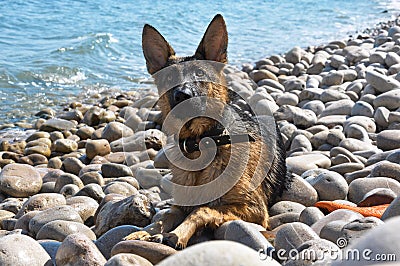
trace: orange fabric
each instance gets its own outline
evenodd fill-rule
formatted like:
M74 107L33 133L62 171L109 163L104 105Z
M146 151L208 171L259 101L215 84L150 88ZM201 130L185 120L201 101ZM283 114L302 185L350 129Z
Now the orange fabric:
M338 209L346 209L354 211L359 213L366 217L369 216L375 216L373 217L381 218L381 217L389 205L390 204L384 204L375 206L367 207L357 207L351 206L344 204L331 201L319 201L313 206L320 208L325 209L331 212Z

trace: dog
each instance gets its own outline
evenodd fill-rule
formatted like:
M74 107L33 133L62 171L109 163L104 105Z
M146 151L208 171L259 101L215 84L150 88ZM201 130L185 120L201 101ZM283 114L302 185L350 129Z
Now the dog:
M279 130L274 120L272 127L277 133L272 144L260 135L260 128L253 116L233 103L239 96L228 89L221 76L223 71L221 67L227 64L227 54L228 36L225 21L219 13L211 21L194 55L186 57L177 57L172 47L155 28L147 24L143 27L142 46L148 72L152 75L160 92L171 77L167 74L158 77L158 73L184 65L180 69L181 81L171 85L171 89L161 95L158 104L161 109L165 125L168 130L178 130L176 145L185 158L194 160L200 157L202 152L207 153L205 148L200 152L203 138L215 141L213 158L205 168L192 170L185 169L171 162L172 182L190 189L203 186L217 180L227 170L229 163L233 163L228 177L215 184L214 188L221 187L232 178L236 181L221 195L206 191L201 197L211 196L208 201L196 203L173 205L157 222L124 238L126 240L158 241L177 249L184 249L194 234L206 228L216 229L227 221L240 220L258 224L266 228L268 227L268 208L281 193L287 180L286 174L285 151ZM185 120L186 112L176 112L173 119L168 117L179 104L201 96L208 98L207 104L212 106L210 99L214 99L216 103L211 113L219 118L209 118L210 114L191 118ZM230 123L236 126L238 120L249 133L244 135L242 130L236 135L228 138L226 129L218 119L225 121L231 118L237 122ZM188 76L211 78L213 82L199 81L189 81ZM237 115L234 119L226 110L230 105ZM192 110L203 107L204 101L196 104L191 104ZM172 121L180 120L184 120L178 129ZM186 198L197 198L192 192L185 194ZM248 160L243 162L244 153L248 155ZM236 143L232 140L239 135Z

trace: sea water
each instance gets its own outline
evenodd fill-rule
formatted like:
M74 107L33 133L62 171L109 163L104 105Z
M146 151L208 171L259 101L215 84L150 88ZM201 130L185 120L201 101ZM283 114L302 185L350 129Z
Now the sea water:
M60 109L63 104L101 93L106 94L113 91L140 90L146 87L149 79L141 49L141 32L144 24L149 23L158 29L174 48L178 55L189 55L193 54L208 24L216 13L222 13L228 26L229 38L228 56L230 64L238 66L277 53L283 53L295 46L304 47L326 43L333 40L345 39L381 21L387 21L397 15L400 9L397 1L362 0L279 0L221 1L182 1L106 0L86 1L80 0L62 1L54 0L50 1L32 0L0 1L0 123L30 120L34 113L45 107Z

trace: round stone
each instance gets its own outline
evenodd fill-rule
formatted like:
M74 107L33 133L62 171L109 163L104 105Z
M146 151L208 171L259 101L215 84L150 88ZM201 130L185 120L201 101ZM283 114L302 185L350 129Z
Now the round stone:
M345 199L347 195L348 189L348 185L344 177L337 173L332 171L326 171L313 178L309 180L310 184L315 188L319 196L319 200L326 200L328 201L340 199Z
M276 233L276 236L274 244L276 250L280 250L282 249L288 252L294 248L301 246L306 241L314 239L318 239L319 237L310 227L305 224L298 222L295 222L282 225Z
M83 223L83 222L80 216L77 211L75 211L72 207L63 205L65 206L58 206L44 210L37 214L30 220L29 225L29 232L30 232L34 235L36 235L43 226L49 222L57 220L61 220L78 222Z
M300 214L299 221L309 226L310 226L325 216L324 215L317 207L306 207Z
M99 139L97 140L88 140L86 144L86 154L89 159L93 159L96 155L103 156L108 154L111 152L111 148L109 142L105 139Z
M151 262L151 263L156 264L168 257L176 253L176 250L168 246L159 243L142 241L134 240L129 241L122 241L116 244L112 249L111 254L112 256L121 253L130 253L135 254L144 258Z
M0 254L0 264L3 265L52 265L51 258L45 250L39 243L29 236L17 234L11 234L0 237L0 248L2 251Z
M111 257L111 252L112 248L126 236L134 232L140 231L142 229L141 228L131 225L122 225L111 229L104 234L99 238L97 240L95 243L98 248L107 260Z
M33 167L29 165L21 164L10 164L5 166L1 171L0 176L0 192L4 193L13 197L26 197L31 196L39 192L41 188L42 184L42 178L38 171Z
M360 178L356 179L349 184L348 196L348 200L353 201L351 202L357 203L361 201L364 197L364 195L374 189L379 188L388 188L398 195L400 195L400 183L392 178L380 177L376 177L372 178Z
M278 266L280 264L262 252L261 257L258 252L242 244L231 241L223 240L217 241L210 241L198 244L187 248L165 259L157 265L162 266L190 265L196 262L196 265L202 266L211 265L226 265L228 261L230 266L236 266L243 265L243 262L246 262L246 265L252 265L257 266L266 265L266 261L270 266Z
M25 214L31 211L39 211L43 210L57 206L65 205L66 204L66 200L65 199L62 195L54 193L39 193L41 194L34 195L31 197L26 201L24 203L19 211L16 216L16 218L19 218Z
M75 233L79 233L85 235L92 240L96 240L96 237L94 233L90 228L83 224L78 222L67 221L61 220L56 220L47 223L41 228L37 234L36 239L53 239L62 242L67 236Z
M104 266L153 266L153 264L146 259L140 256L134 254L128 253L121 253L115 255L107 261L107 262Z
M399 130L385 130L378 133L377 138L377 147L383 150L390 150L400 148L400 137Z
M58 139L53 143L54 149L54 151L64 153L69 153L77 150L78 149L78 145L76 141L68 139Z
M89 265L100 266L105 264L106 260L104 257L94 244L91 239L83 234L78 233L72 234L66 237L58 249L56 255L56 265Z

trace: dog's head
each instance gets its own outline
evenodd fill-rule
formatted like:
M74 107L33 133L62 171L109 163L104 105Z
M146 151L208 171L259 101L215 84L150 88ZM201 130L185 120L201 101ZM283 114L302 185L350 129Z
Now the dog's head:
M161 108L164 118L175 108L181 106L182 108L173 113L176 119L180 119L184 120L188 117L194 117L193 114L198 114L209 108L203 99L215 99L215 102L224 103L228 103L228 88L224 86L223 69L223 64L227 63L227 51L228 37L225 22L221 15L216 15L209 25L194 55L193 56L181 57L176 56L174 50L161 34L154 28L147 24L143 27L142 46L148 71L154 77L160 96L159 104ZM199 115L195 118L189 119L180 130L179 137L184 138L200 136L215 127L217 122L209 117Z

